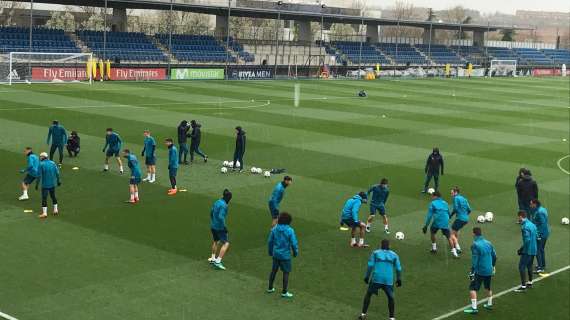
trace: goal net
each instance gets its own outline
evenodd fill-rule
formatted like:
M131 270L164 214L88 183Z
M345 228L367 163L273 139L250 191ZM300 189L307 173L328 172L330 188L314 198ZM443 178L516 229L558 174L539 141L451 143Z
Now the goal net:
M33 52L11 52L10 54L0 55L0 83L8 84L19 83L35 83L39 82L56 83L81 82L91 84L95 72L96 76L97 68L91 53L55 53Z
M491 60L489 76L493 77L512 77L516 76L517 64L517 60L498 60L494 59L496 60Z

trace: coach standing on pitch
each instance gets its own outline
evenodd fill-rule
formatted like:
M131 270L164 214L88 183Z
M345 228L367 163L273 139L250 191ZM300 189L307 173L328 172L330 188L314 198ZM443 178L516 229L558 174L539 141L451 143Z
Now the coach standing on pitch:
M178 142L179 146L179 158L178 160L179 164L183 164L187 165L188 163L187 159L188 153L189 151L187 142L188 134L190 128L188 124L187 120L183 120L179 125L177 128Z
M522 210L530 214L530 201L534 199L538 199L538 187L536 182L533 178L530 170L526 168L521 168L519 171L519 175L516 180L515 186L517 193L519 210Z
M236 164L238 161L240 165L239 172L243 171L244 163L243 158L246 148L246 133L240 125L235 128L236 132L236 142L234 154L233 165L233 170L237 169L236 168Z
M433 177L435 186L435 190L438 191L439 185L439 179L440 171L442 176L444 175L444 163L442 155L440 153L439 148L435 147L432 152L428 157L426 163L424 171L426 175L425 179L424 188L422 193L426 193L430 183Z

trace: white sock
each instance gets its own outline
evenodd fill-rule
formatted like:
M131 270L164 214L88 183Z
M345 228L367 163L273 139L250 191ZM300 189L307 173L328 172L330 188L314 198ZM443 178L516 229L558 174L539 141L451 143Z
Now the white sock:
M437 250L437 244L436 243L432 243L432 248L433 250Z
M54 204L53 207L54 212L58 212L58 205L56 204Z
M151 173L151 180L154 181L155 181L156 175L154 172L152 175Z
M457 243L455 247L455 249L459 250L460 252L461 249L459 243Z
M488 304L490 307L492 304L493 296L489 296L488 299L487 305Z
M133 201L134 201L135 197L135 195L136 194L132 193L130 195L130 200Z
M387 224L384 226L385 230L388 230L389 228L388 224Z
M216 260L216 255L214 254L211 255L211 260Z
M223 260L219 257L217 258L216 258L215 262L217 263L221 263L222 261Z
M138 191L134 193L134 197L138 199L139 198L139 194Z
M359 244L362 245L364 244L364 239L362 238L359 239Z
M366 228L370 228L371 224L372 223L367 223L366 226Z
M149 173L147 173L147 178L145 179L150 180L151 180L151 174Z
M354 245L356 243L356 239L355 238L351 238L351 245Z
M23 190L23 195L24 197L28 197L28 190Z
M108 170L109 169L109 165L107 164L105 164L104 167L105 170Z
M477 309L477 299L471 299L471 305L472 309Z
M454 255L457 255L457 251L456 248L452 248L451 251Z
M121 164L120 168L120 172L121 172L125 171L123 169L123 167ZM108 167L108 166L107 165L107 167Z
M42 207L42 212L45 216L47 213L47 207Z

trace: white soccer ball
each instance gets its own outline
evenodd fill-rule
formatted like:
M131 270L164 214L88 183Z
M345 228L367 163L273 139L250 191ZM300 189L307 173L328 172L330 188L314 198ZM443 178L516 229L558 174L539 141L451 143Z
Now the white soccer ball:
M229 161L224 161L223 163L223 167L228 167L229 165Z
M570 223L570 219L567 217L563 217L561 221L562 224L565 225L569 225Z
M486 220L485 216L481 215L480 214L477 218L477 222L480 223L485 223L486 221Z
M261 168L257 168L257 174L262 174L263 173L263 169Z
M435 189L434 188L430 188L426 191L429 192L427 193L431 195L435 193Z
M403 232L396 232L395 237L398 240L404 240L405 236Z
M222 167L221 169L221 173L224 174L225 174L229 171L228 170L226 167Z
M257 168L256 167L252 167L250 170L251 173L253 174L257 174Z
M228 161L228 163L227 167L229 168L233 168L233 162L232 161Z
M240 167L240 162L238 161L235 162L235 166L236 168Z
M494 214L491 212L486 212L484 216L486 221L488 222L492 222L494 219Z
M268 171L266 171L262 174L264 174L264 177L268 178L271 177L271 173Z

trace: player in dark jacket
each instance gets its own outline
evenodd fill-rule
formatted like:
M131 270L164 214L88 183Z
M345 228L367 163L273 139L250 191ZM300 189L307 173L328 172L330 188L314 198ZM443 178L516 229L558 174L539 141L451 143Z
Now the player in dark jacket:
M80 151L80 138L77 133L76 131L72 131L68 139L66 147L69 155L71 157L77 157Z
M534 199L538 199L538 187L536 182L533 178L530 170L522 167L519 171L519 175L516 180L515 187L517 192L518 200L518 204L519 210L522 210L530 214L530 201Z
M242 128L240 125L235 128L236 132L236 143L233 162L233 171L234 169L235 171L237 162L239 162L239 168L240 172L242 171L244 167L244 163L243 158L246 148L246 133Z
M440 153L439 148L435 147L432 152L428 157L426 163L424 171L426 175L425 179L424 188L422 193L426 193L428 189L430 183L433 177L435 185L435 190L438 191L439 185L439 174L444 175L444 163L442 155Z
M190 127L187 121L183 119L177 128L178 141L179 145L179 164L188 164L187 157L189 151L187 142L188 134Z
M204 154L202 150L199 148L201 140L201 124L197 123L195 120L191 120L191 122L190 122L192 130L189 136L190 136L191 140L190 149L190 159L191 163L193 162L194 158L194 152L202 157L203 157L205 163L208 159L208 156Z

